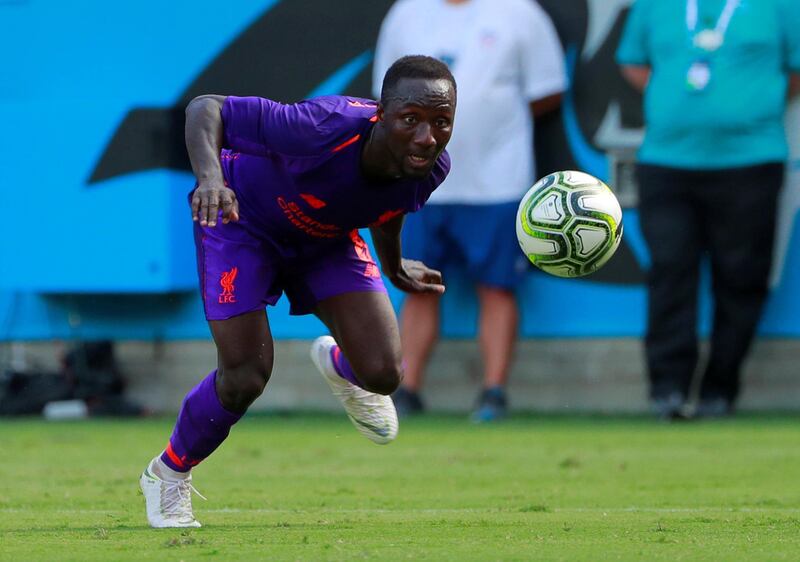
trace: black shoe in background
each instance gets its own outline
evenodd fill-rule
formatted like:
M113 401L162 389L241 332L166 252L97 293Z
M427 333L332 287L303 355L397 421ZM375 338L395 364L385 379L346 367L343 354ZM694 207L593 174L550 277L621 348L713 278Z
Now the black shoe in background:
M734 413L734 408L731 401L723 397L718 397L714 398L702 398L700 399L694 412L694 417L705 419L709 419L731 417Z
M391 396L395 406L396 410L399 417L406 417L423 413L425 409L422 401L418 393L405 388L401 386Z
M472 413L471 418L473 422L480 423L497 421L503 419L507 416L507 401L504 388L500 386L487 388L482 391L479 397L476 410Z
M684 396L677 392L667 395L654 397L651 401L651 410L656 417L663 421L669 422L674 421L684 420L688 419L685 411L686 407L686 400Z

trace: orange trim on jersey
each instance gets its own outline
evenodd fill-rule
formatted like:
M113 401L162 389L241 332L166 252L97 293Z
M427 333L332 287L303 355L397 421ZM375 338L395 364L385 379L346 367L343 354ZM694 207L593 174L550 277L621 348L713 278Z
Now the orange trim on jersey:
M300 193L300 197L310 205L313 209L319 209L324 207L328 204L326 202L311 194Z
M373 123L378 121L378 117L376 114L369 119L370 122L374 122Z
M360 134L356 134L351 138L332 149L332 152L337 152L350 145L354 143L359 139L361 135Z
M362 274L366 277L380 277L380 272L370 253L368 245L365 242L360 236L357 230L352 230L349 234L350 238L353 243L356 256L365 264L365 268Z
M348 104L353 107L360 107L364 108L371 107L376 107L377 104L374 102L363 103L363 102L356 100L348 100Z
M172 448L171 443L172 442L168 442L165 452L173 463L180 468L185 468L185 464L177 455Z
M380 215L377 220L368 225L371 227L375 227L380 226L405 212L404 209L397 209L395 210L389 210Z

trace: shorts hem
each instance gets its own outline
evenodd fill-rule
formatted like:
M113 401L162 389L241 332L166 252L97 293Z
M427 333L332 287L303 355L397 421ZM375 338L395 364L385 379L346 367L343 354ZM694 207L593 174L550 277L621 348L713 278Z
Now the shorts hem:
M215 321L226 320L247 314L259 310L264 310L269 305L274 305L278 299L273 300L275 301L265 303L261 303L250 308L232 313L222 313L210 314L205 310L205 317L207 321Z
M312 303L295 304L290 301L290 315L297 316L313 314L313 308L320 302L326 299L350 293L359 293L374 292L388 294L386 287L382 284L379 286L365 287L356 289L352 289L331 293L315 299Z

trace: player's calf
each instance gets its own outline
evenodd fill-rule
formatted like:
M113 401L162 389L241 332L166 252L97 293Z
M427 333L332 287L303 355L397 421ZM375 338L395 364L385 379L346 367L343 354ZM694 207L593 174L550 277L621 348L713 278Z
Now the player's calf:
M336 363L337 371L352 369L358 381L357 385L373 393L384 395L390 395L398 388L402 378L402 358L377 350L374 352L361 354L361 356L353 358L351 368L347 363L346 358Z

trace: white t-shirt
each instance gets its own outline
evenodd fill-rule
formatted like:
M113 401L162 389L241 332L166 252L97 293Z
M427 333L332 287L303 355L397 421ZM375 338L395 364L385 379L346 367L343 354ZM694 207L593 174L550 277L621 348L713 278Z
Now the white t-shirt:
M534 182L533 131L529 102L565 91L567 83L562 49L551 20L534 0L471 0L456 4L440 0L397 0L383 21L376 49L373 74L373 92L379 98L383 76L393 62L404 55L421 54L435 57L447 63L456 78L458 97L453 136L447 148L452 160L452 168L448 177L429 199L433 203L464 203L471 204L500 203L518 200Z

